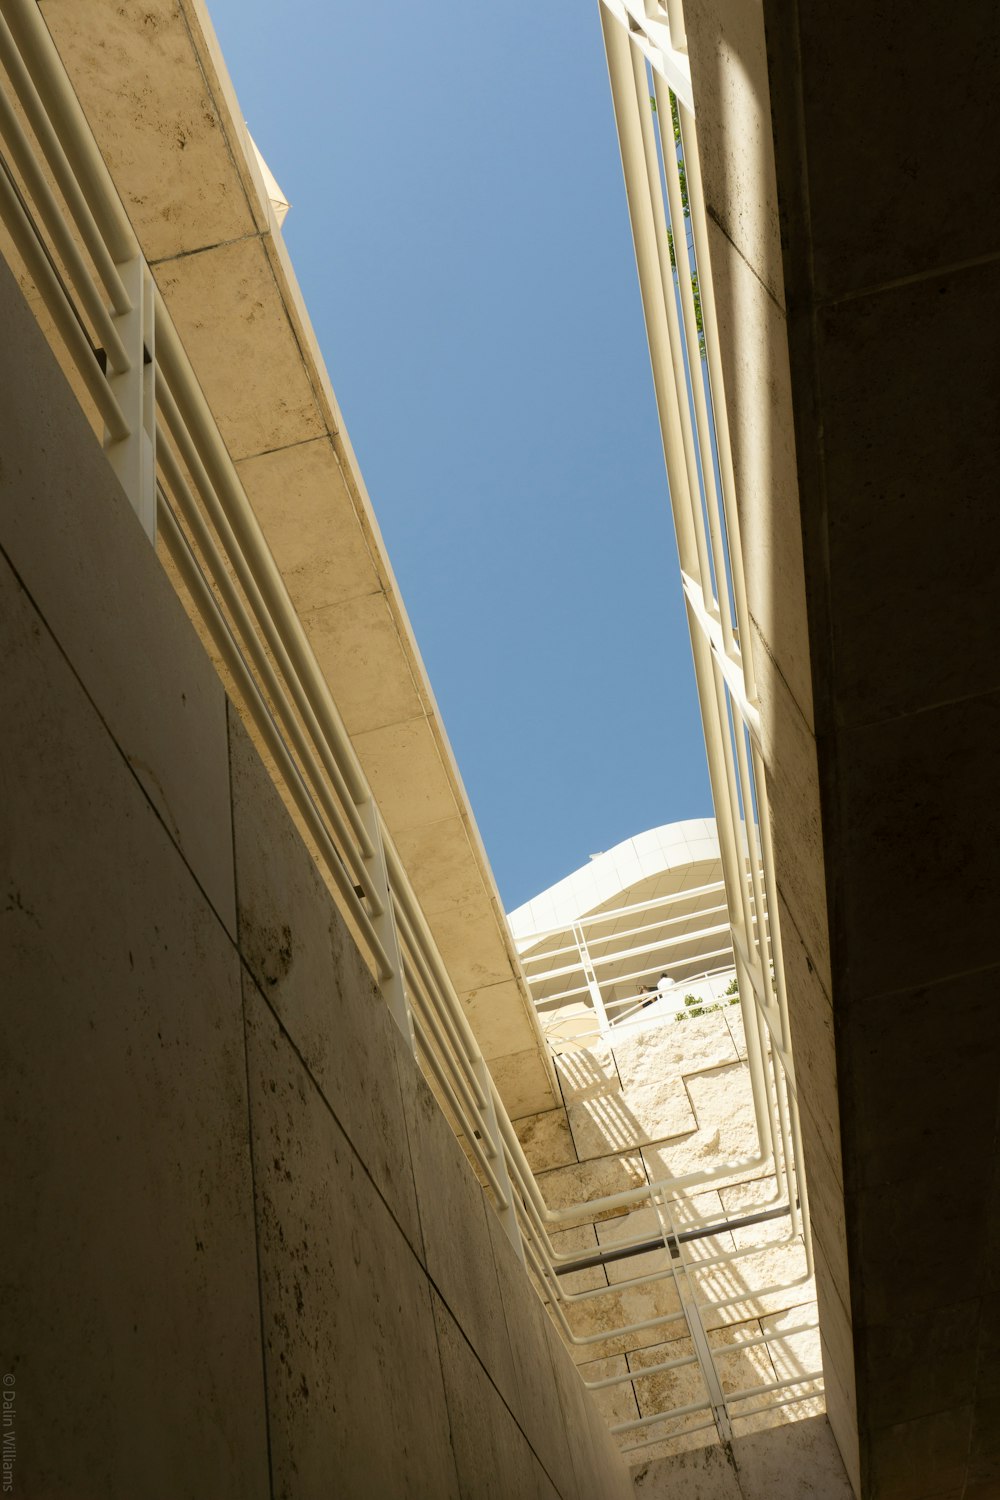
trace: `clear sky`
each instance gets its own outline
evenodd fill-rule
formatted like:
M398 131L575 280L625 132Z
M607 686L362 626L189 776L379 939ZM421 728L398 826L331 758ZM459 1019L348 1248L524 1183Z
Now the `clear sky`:
M499 886L509 910L584 863L589 856L651 826L712 812L620 163L595 0L508 0L496 6L354 0L208 0L249 128L291 205L285 236Z

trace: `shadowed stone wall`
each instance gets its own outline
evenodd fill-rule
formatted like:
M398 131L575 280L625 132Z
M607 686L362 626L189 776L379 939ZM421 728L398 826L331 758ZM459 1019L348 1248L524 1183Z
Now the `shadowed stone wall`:
M386 1010L7 270L0 264L0 614L4 675L0 738L0 949L4 982L3 1117L6 1217L3 1262L3 1370L14 1378L15 1494L82 1497L269 1496L516 1496L587 1500L631 1494L630 1482L599 1416Z

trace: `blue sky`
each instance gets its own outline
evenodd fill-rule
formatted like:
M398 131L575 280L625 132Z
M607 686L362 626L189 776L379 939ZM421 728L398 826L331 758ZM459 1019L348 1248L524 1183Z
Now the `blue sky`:
M595 0L510 1L497 7L272 0L208 0L250 130L292 205L285 236L499 886L509 910L623 838L660 823L710 814L710 799L633 255Z

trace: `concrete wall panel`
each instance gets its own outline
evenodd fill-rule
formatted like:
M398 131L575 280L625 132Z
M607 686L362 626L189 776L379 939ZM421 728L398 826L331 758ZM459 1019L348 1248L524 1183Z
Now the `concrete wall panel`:
M4 663L0 811L3 887L0 950L4 997L3 1118L6 1218L3 1259L3 1360L17 1390L15 1493L131 1499L203 1492L240 1499L268 1494L266 1434L247 1132L246 1083L239 1006L239 962L232 943L41 618L3 560L0 570L0 652Z
M0 347L4 522L18 573L0 553L0 630L5 671L0 762L0 960L5 981L3 1127L9 1219L3 1259L3 1366L16 1377L17 1492L87 1500L203 1494L239 1497L410 1495L432 1500L477 1493L479 1457L490 1454L492 1489L542 1500L618 1500L630 1483L564 1349L558 1350L565 1401L542 1378L553 1362L549 1322L519 1269L495 1242L483 1194L396 1030L260 763L235 721L227 728L225 699L164 577L31 318L21 317L13 281L0 269L8 336ZM433 1299L453 1342L440 1348ZM507 1329L517 1330L517 1373Z
M419 1248L419 1228L402 1101L396 1069L395 1027L369 972L237 714L230 710L234 844L240 945L249 968L387 1203L415 1247Z
M253 1123L253 1152L261 1266L261 1300L266 1353L274 1500L320 1494L456 1497L457 1489L428 1288L422 1269L319 1090L256 988L246 984L248 1061Z

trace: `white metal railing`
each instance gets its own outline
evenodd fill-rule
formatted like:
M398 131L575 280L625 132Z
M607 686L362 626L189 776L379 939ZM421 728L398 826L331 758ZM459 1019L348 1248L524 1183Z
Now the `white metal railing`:
M724 881L704 885L582 916L561 926L526 935L519 943L519 957L544 1029L549 1016L572 1002L593 1006L599 1035L606 1036L627 1011L644 1003L642 987L666 974L674 988L734 970L733 950Z
M710 1304L682 1295L680 1310L589 1335L576 1335L567 1314L596 1294L567 1291L559 1273L573 1257L556 1251L552 1234L603 1212L650 1204L658 1214L667 1246L680 1204L690 1225L689 1191L739 1170L772 1171L788 1206L792 1235L798 1234L794 1101L786 1085L787 1036L783 989L772 995L770 968L752 913L764 910L757 859L750 859L752 891L744 889L745 856L730 820L723 851L750 1059L757 1113L758 1150L749 1157L554 1211L548 1207L521 1148L249 501L34 0L0 0L0 218L8 254L45 310L44 326L151 541L162 546L167 564L295 810L311 850L375 975L390 1009L487 1186L498 1213L570 1344L588 1348L616 1336L680 1325L695 1338L708 1404L695 1406L725 1430L728 1409L701 1327L701 1310L745 1303L748 1292L730 1283ZM738 680L740 659L729 604L712 604L701 515L692 512L684 524L685 587L693 620L700 609L712 627L698 633L699 683L710 703ZM737 792L750 773L746 756L715 742L712 773L734 806L757 807L752 794ZM685 1275L672 1266L616 1285L619 1291ZM717 519L712 538L721 578L727 576ZM753 1251L745 1247L717 1262L729 1268ZM677 1410L640 1424L684 1420ZM622 86L620 46L613 72ZM745 628L745 603L738 600L737 618Z
M758 1128L783 1164L792 1228L803 1236L809 1272L812 1266L794 1070L792 1061L765 776L739 520L691 82L681 0L600 0L600 13L651 360L719 837L732 946L747 1036ZM729 1412L737 1401L759 1390L726 1397ZM789 1381L769 1388L784 1391Z

